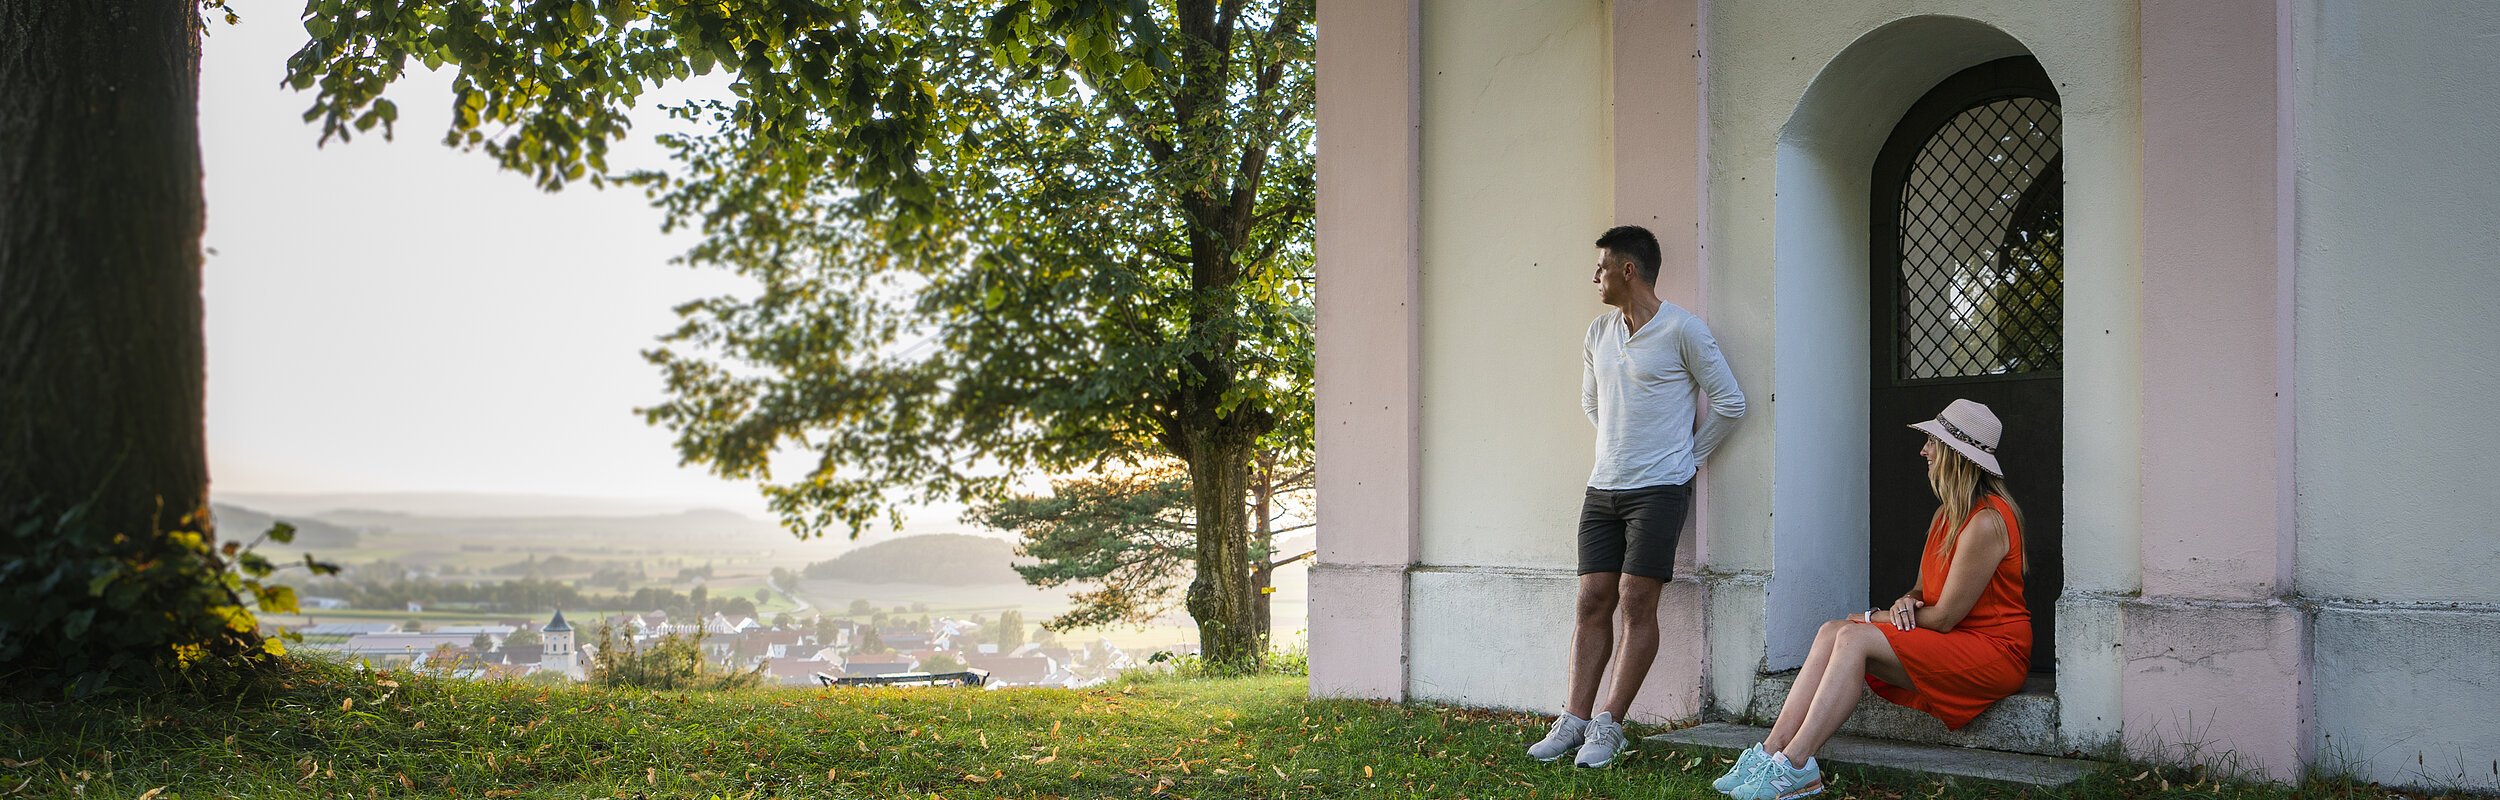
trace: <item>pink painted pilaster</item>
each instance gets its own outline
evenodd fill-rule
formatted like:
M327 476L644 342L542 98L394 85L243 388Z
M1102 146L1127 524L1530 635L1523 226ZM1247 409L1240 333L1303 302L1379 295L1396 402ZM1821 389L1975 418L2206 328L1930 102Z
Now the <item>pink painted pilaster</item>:
M1700 243L1702 108L1699 0L1616 0L1611 5L1614 207L1615 224L1642 225L1658 235L1664 256L1658 287L1661 298L1705 315ZM1677 553L1676 580L1661 596L1660 610L1661 648L1631 713L1639 720L1684 720L1700 713L1707 654L1705 593L1694 579L1698 564L1705 563L1707 509L1698 508Z
M1408 628L1407 574L1417 555L1420 460L1419 204L1420 200L1420 0L1335 0L1319 5L1318 99L1317 365L1318 555L1310 576L1310 685L1313 695L1405 699Z
M2142 364L2142 599L2126 607L2122 637L2127 664L2122 699L2128 743L2194 744L2208 760L2224 750L2278 778L2297 777L2310 752L2307 614L2282 601L2292 593L2290 297L2291 266L2288 108L2290 11L2281 0L2145 0L2141 7L2143 230Z

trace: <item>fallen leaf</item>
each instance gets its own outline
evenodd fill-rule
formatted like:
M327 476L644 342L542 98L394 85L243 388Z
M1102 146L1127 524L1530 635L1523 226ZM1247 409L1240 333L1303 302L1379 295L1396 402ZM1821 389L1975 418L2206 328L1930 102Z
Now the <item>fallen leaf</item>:
M377 686L392 688L396 688L401 685L395 681L388 679L380 679L375 682Z
M137 800L152 800L162 794L168 787L164 786L160 786L153 789L148 790L138 797Z
M343 698L340 708L341 711L346 711L352 709L355 700L351 697L347 698Z
M18 768L38 765L45 759L39 758L23 761L17 761L4 758L0 758L0 767Z
M974 774L966 774L960 777L962 781L979 784L988 782L990 778Z
M1055 762L1057 759L1057 755L1049 755L1036 760L1034 763L1037 765L1042 765Z
M831 781L836 780L836 769L829 768L826 774L826 780Z
M1362 769L1366 778L1372 778L1374 775L1374 770L1372 766L1367 765Z

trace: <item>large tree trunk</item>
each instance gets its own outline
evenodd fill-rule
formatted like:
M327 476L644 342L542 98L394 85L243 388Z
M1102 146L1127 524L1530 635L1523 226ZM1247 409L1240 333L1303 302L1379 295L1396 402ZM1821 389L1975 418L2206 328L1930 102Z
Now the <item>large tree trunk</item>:
M1208 437L1190 453L1191 491L1197 530L1197 570L1187 594L1187 607L1199 626L1202 655L1211 663L1229 668L1244 669L1256 667L1265 651L1253 618L1254 598L1258 597L1251 575L1248 542L1248 514L1243 499L1247 487L1250 444L1246 439L1219 434Z
M180 527L205 530L206 493L201 273L202 193L197 131L197 15L193 3L162 0L0 0L0 526L93 500L89 519L110 531L141 537Z

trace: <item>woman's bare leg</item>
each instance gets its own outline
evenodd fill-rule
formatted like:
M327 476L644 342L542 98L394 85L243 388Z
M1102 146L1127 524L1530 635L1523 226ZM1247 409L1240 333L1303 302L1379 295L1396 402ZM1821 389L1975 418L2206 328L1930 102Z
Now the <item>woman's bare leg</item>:
M1814 688L1810 709L1793 734L1781 744L1791 764L1802 764L1817 753L1854 709L1867 688L1863 678L1869 671L1892 685L1910 688L1910 681L1888 639L1871 625L1846 624L1834 634L1833 649L1818 686ZM1799 685L1792 693L1806 688L1801 674Z
M1824 673L1832 657L1838 633L1843 627L1853 624L1845 620L1832 620L1821 626L1806 658L1763 745L1764 753L1779 753L1791 741L1808 715Z

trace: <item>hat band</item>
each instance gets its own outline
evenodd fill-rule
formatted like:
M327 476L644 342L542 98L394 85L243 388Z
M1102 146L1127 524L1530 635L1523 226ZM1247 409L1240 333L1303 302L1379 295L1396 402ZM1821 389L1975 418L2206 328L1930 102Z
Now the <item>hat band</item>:
M1996 455L1996 448L1992 445L1981 443L1961 430L1944 417L1940 416L1936 420L1947 432L1960 441L1978 449L1989 455Z

